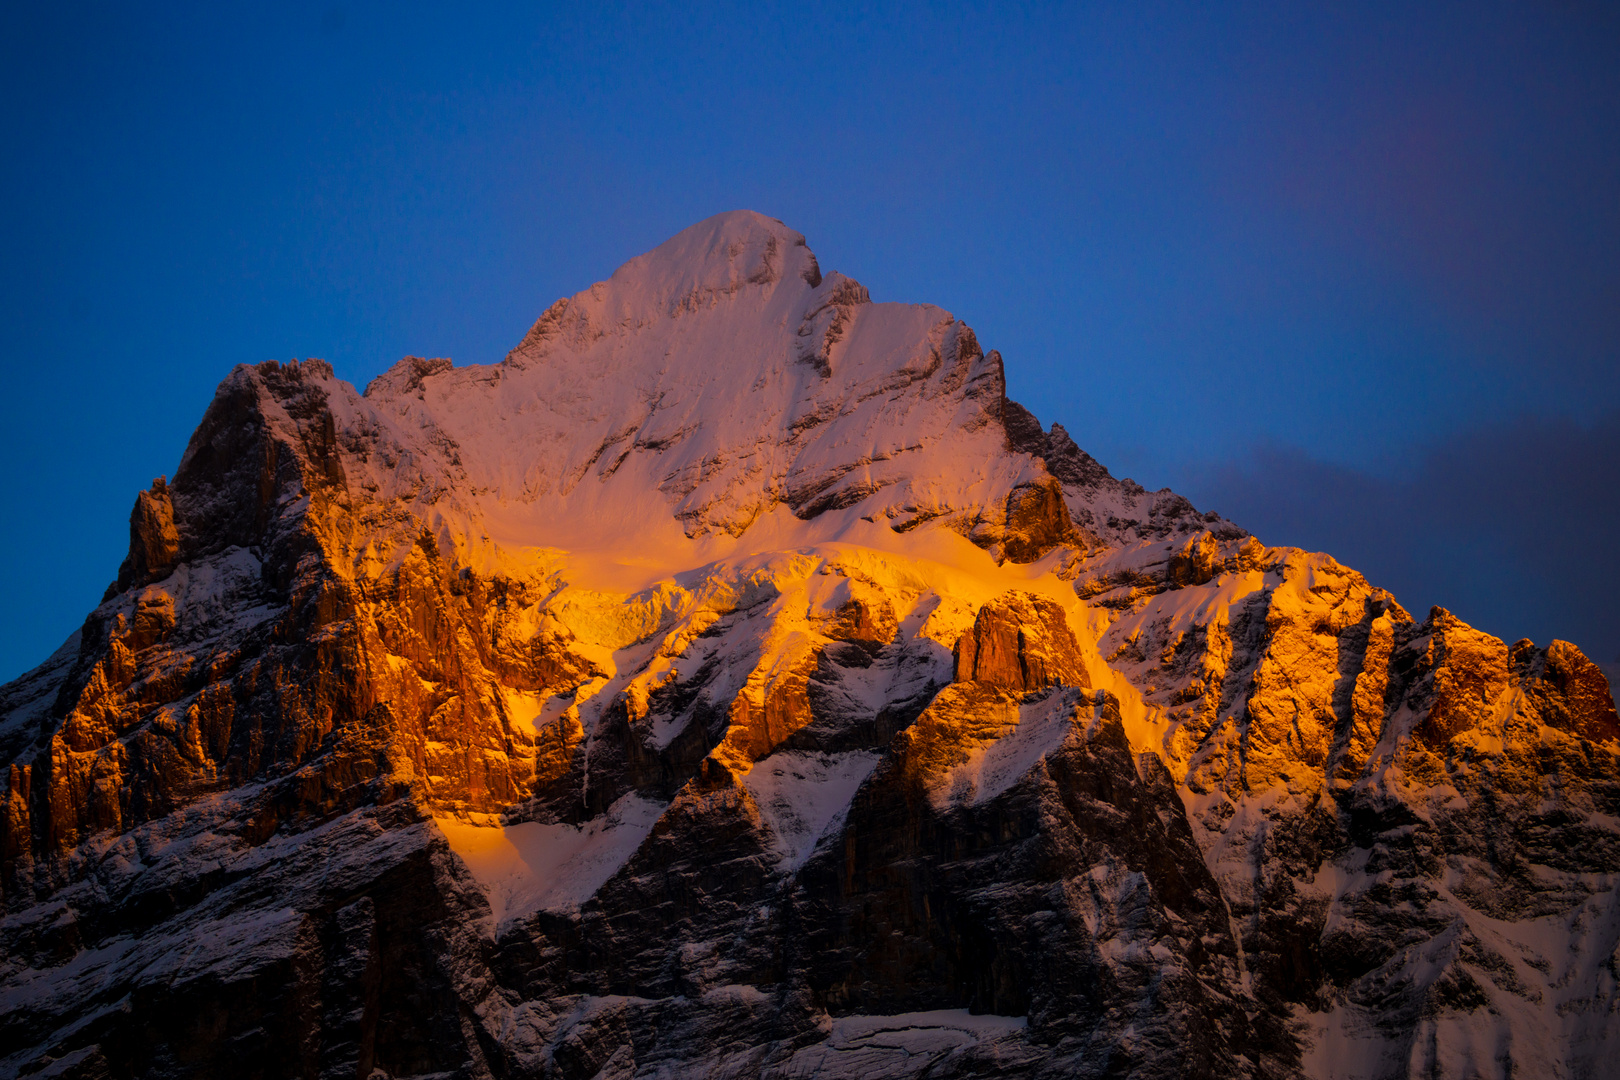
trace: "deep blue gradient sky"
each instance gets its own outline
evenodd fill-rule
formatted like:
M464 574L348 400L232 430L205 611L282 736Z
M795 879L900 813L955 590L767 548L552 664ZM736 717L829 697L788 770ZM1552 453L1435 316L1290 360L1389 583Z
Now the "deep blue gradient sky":
M91 5L6 5L0 15L0 185L5 205L0 283L0 417L10 519L0 534L0 679L44 658L97 601L127 548L127 515L137 489L173 469L216 384L235 363L318 355L359 385L404 354L498 361L544 308L703 216L747 206L804 231L824 266L860 279L877 299L934 301L962 317L1006 357L1010 392L1122 475L1180 490L1275 542L1326 549L1395 591L1418 616L1437 602L1499 636L1567 637L1608 663L1620 648L1620 18L1612 4L1365 5L1309 14L1290 4L917 7L863 15L856 5L461 10L339 3L230 13L213 4L155 14Z

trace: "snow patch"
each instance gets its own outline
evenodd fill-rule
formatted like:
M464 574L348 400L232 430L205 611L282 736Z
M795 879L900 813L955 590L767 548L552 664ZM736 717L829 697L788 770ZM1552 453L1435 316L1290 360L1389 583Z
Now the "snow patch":
M758 763L742 779L773 832L784 870L795 870L807 860L820 838L842 825L855 792L881 761L880 754L866 750L835 754L789 751L776 754Z
M538 910L563 911L574 909L594 895L634 853L663 812L664 804L631 793L618 800L605 814L581 826L544 824L532 822L501 826L473 825L450 817L434 820L488 898L498 930Z
M544 725L543 717L550 695L538 692L514 690L506 687L499 687L507 711L507 715L514 728L526 728L537 733Z

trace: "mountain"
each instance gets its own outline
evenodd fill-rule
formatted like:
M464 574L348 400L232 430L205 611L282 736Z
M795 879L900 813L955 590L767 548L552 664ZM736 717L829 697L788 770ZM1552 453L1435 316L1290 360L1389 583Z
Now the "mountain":
M1568 642L1506 644L1435 608L1420 620L1331 556L1272 546L1176 495L1123 481L1006 396L1001 358L947 311L872 301L777 221L739 211L704 221L545 312L502 363L486 367L407 357L358 393L318 360L237 367L220 386L175 472L135 498L129 554L101 604L43 665L0 690L0 1055L5 1077L1600 1077L1620 1052L1620 725L1605 675Z

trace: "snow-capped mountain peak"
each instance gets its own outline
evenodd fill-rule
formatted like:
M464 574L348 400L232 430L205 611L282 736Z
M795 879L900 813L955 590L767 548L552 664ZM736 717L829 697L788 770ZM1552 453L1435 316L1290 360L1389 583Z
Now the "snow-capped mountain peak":
M173 477L136 496L128 559L82 629L38 669L0 690L0 1076L735 1077L1199 1076L1237 1078L1599 1074L1619 1050L1620 724L1604 674L1568 642L1506 644L1437 608L1418 622L1387 593L1325 554L1272 547L1181 497L1114 478L1068 434L1006 399L1001 359L948 311L872 301L859 283L821 268L800 235L763 215L734 211L704 221L545 312L501 364L407 357L358 393L320 361L238 367L222 382Z

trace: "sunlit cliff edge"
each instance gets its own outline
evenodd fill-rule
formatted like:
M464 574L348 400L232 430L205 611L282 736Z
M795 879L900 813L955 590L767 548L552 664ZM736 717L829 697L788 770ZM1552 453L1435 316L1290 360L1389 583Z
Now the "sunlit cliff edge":
M947 311L873 301L777 221L741 211L710 218L546 311L500 365L405 358L359 393L319 361L237 367L221 385L173 476L137 496L128 558L84 627L39 668L0 689L0 1035L0 1076L1202 1076L1215 1077L1600 1076L1620 1051L1620 725L1605 675L1568 642L1506 644L1435 608L1421 619L1331 556L1272 546L1177 496L1114 478L1069 437L1006 398L1001 358Z

